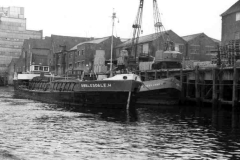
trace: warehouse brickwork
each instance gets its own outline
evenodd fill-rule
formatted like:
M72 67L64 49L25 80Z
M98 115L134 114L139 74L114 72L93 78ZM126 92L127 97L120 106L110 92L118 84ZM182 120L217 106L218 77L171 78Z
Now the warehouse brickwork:
M217 46L221 45L220 44L220 41L217 40L209 37L206 34L202 33L198 33L200 34L195 34L181 37L187 42L186 49L187 52L185 57L191 60L204 61L211 61L211 59L214 55L215 56L211 51L216 50Z
M77 44L70 49L67 49L64 55L64 52L55 53L56 57L55 56L57 66L56 71L57 74L60 75L64 73L68 72L69 75L80 75L83 71L87 72L91 71L95 71L94 70L98 72L102 71L102 69L106 70L105 61L109 61L111 57L111 45L112 37L110 36L108 37L98 38L92 39L88 41L82 42ZM113 35L113 59L115 59L115 52L114 47L122 43L119 37L114 37ZM101 60L104 59L104 61Z
M155 52L158 50L163 50L164 45L165 41L163 39L161 35L159 39L155 32L154 34L147 35L140 37L139 38L137 46L137 51L136 55L137 57L140 55L148 55L155 56ZM172 30L169 30L160 34L169 34L170 40L174 42L175 46L175 50L180 52L186 55L186 41L179 36L174 32ZM130 38L129 40L121 44L116 47L116 56L117 58L120 57L120 54L122 50L127 50L129 55L131 53L132 41Z
M233 40L240 39L240 1L238 1L222 14L221 13L222 19L222 45L226 45L229 41Z

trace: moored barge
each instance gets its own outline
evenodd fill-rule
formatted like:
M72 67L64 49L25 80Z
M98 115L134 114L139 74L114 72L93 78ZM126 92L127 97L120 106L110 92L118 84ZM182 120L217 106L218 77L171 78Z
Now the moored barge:
M133 105L136 101L136 95L139 91L142 84L140 77L134 74L120 74L114 76L110 78L106 78L101 80L93 80L85 81L78 79L72 79L58 78L54 80L50 77L44 76L40 76L32 78L31 80L27 79L22 79L16 78L14 81L14 88L17 95L23 97L50 103L62 104L67 105L77 105L86 106L91 105L100 107L113 106L125 106Z
M154 80L144 81L137 96L138 96L137 101L137 103L141 104L158 105L174 105L179 103L181 91L182 88L179 80L178 80L174 77L169 77L171 78L166 78Z

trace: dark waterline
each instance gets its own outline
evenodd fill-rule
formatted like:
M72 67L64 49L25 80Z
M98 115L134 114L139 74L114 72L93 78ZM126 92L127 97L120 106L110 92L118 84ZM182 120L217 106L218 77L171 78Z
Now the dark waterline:
M237 130L233 131L231 127L231 116L229 111L220 111L218 118L213 121L212 116L211 109L203 108L200 112L195 111L194 107L162 106L157 107L151 106L136 106L136 108L128 111L124 109L107 109L85 108L65 108L57 106L25 99L14 98L13 88L9 87L2 87L0 90L0 159L10 159L39 160L43 159L50 160L55 160L104 159L137 159L207 159L240 159L240 132Z

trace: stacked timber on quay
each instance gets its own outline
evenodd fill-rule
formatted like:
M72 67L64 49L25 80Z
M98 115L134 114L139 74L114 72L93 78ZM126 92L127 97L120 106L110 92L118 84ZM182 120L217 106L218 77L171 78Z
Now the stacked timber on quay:
M240 67L240 40L232 40L230 41L226 44L226 45L219 48L220 58L222 64L226 66L234 66L236 62L236 66L239 67Z

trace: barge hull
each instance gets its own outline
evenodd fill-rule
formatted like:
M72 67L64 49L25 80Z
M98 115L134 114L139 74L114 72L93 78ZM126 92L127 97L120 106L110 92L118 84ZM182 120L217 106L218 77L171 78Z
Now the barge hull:
M117 92L114 94L111 92L62 92L38 91L34 91L22 89L20 90L15 90L15 96L17 97L30 99L47 103L63 105L76 106L91 106L89 105L96 107L115 107L113 106L122 107L126 107L128 98L128 92ZM132 93L130 105L134 105L136 101L136 94Z

